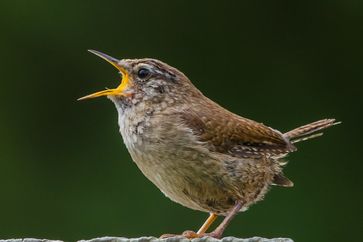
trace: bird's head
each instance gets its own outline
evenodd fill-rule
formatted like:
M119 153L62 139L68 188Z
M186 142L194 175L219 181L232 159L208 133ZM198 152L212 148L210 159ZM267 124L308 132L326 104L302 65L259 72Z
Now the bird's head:
M173 98L171 97L180 98L180 95L184 96L193 93L197 90L183 73L176 69L158 60L149 58L139 59L125 59L119 60L98 51L92 50L88 50L92 53L100 57L108 62L118 69L121 75L121 82L118 87L101 91L77 99L80 100L106 96L116 103L119 102L129 102L131 105L143 100L155 101L162 100L166 97Z

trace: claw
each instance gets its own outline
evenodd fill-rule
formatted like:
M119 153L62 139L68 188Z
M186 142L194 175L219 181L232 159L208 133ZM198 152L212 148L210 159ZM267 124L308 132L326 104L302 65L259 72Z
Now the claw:
M159 237L161 239L165 239L179 236L181 235L173 234L164 234Z
M199 234L193 231L189 230L185 231L180 235L181 234L164 234L160 236L160 239L163 239L175 237L183 237L188 239L201 238L205 236L207 236L203 233L204 234Z
M206 237L210 237L218 239L220 239L222 235L220 232L216 231L214 231L210 233L201 233L199 234L193 231L189 230L185 231L180 235L178 234L164 234L160 236L160 239L163 239L175 237L183 237L189 239L201 238Z
M184 231L182 234L182 236L188 239L199 238L204 237L200 235L202 234L197 234L197 233L193 231L187 230L188 231Z

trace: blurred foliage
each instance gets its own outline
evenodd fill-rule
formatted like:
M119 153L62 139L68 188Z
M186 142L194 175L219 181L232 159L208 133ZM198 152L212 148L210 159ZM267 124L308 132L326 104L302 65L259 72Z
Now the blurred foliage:
M208 96L230 110L284 131L320 118L333 117L343 121L342 125L328 130L322 138L299 144L300 151L291 155L284 173L296 183L293 189L273 188L266 199L238 216L227 230L226 235L242 236L290 237L298 241L358 241L362 231L362 160L359 154L362 143L362 78L363 6L361 1L257 1L53 1L19 1L2 0L0 4L1 53L0 64L1 81L0 106L0 193L0 238L29 237L70 240L109 235L131 237L181 232L187 229L197 229L208 215L190 210L170 201L144 177L131 160L118 132L116 111L111 103L105 99L76 103L77 98L91 92L118 85L119 77L113 67L86 52L88 48L99 50L118 58L152 57L160 59L180 69Z

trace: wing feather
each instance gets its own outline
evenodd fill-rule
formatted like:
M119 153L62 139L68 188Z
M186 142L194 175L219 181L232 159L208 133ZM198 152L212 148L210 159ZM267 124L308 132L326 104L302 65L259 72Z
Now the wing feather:
M296 149L280 132L255 121L244 118L227 111L222 113L219 106L209 105L210 109L193 108L189 108L178 113L183 123L193 130L193 133L198 136L200 141L205 143L210 150L214 152L218 152L231 155L235 157L244 158L259 158L263 156L278 157L284 156L288 153Z

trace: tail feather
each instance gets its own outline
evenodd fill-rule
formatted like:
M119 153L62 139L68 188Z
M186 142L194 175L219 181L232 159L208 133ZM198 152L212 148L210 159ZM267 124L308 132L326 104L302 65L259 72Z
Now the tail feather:
M321 136L323 134L322 132L318 133L316 133L316 132L321 130L341 123L342 122L336 122L335 119L323 119L297 128L285 133L284 137L290 140L290 142L295 143L306 140Z

